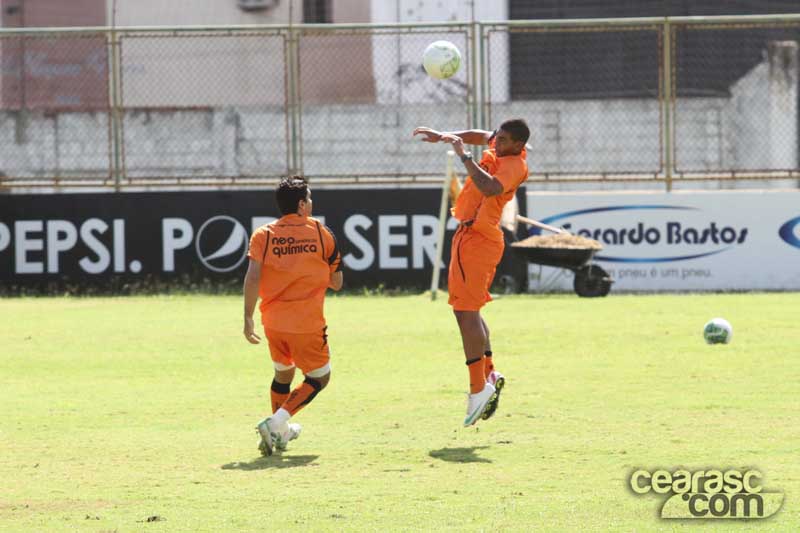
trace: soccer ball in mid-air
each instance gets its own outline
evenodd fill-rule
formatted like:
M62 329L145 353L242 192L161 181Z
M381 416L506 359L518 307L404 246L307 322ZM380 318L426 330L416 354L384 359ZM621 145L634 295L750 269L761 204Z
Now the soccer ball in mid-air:
M703 331L704 340L709 344L726 344L730 342L732 338L732 326L727 320L720 318L714 318L705 324Z
M453 43L443 40L432 42L425 50L423 56L423 66L428 75L437 79L446 79L451 77L456 74L460 67L461 61L461 55L458 49Z

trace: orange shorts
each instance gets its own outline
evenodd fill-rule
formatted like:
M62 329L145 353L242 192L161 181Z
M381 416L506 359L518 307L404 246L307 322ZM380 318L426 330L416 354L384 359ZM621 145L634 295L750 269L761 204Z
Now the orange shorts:
M287 367L296 366L305 374L324 367L329 363L330 354L326 331L327 326L318 332L308 333L291 333L275 331L265 328L265 332L268 342L272 361Z
M488 291L492 283L496 268L502 257L504 246L504 242L490 240L481 233L469 227L460 225L452 241L448 280L449 303L455 311L479 311L491 298Z

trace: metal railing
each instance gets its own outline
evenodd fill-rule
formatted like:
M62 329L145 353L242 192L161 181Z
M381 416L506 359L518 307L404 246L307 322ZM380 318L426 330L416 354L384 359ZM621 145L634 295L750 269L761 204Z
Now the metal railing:
M271 183L285 174L303 173L319 183L438 181L443 167L444 151L411 139L410 133L417 124L445 129L492 128L509 116L524 116L532 126L531 180L548 182L644 180L662 182L669 188L676 180L798 178L798 50L800 15L749 17L693 17L486 22L478 23L228 26L224 27L0 29L0 187L71 186L131 187L173 185L257 185ZM462 52L462 69L450 80L436 81L424 74L419 61L425 46L438 38L454 42Z

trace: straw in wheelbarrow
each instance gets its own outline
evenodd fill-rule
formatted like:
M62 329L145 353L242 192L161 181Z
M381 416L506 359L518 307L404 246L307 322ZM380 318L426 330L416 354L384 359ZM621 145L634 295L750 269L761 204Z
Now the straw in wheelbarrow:
M603 248L598 241L584 237L567 233L559 233L552 235L537 235L529 237L521 241L515 242L511 246L523 248L550 248L573 249L588 249L599 250Z

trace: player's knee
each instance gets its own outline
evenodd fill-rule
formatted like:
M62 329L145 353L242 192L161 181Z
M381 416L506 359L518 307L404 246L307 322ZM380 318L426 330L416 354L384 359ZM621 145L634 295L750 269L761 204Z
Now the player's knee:
M454 311L458 324L462 332L479 333L483 336L484 332L483 324L479 314L474 311Z
M280 365L276 364L274 371L274 378L276 382L283 383L291 383L293 380L295 372L295 366L290 366Z
M310 386L315 390L315 394L319 392L325 388L329 382L330 378L330 371L328 373L319 377L311 377L308 375L305 376L304 382Z
M319 391L325 388L329 382L331 373L330 364L327 364L322 367L311 371L305 374L305 380L318 391Z

